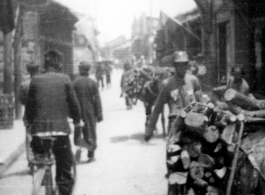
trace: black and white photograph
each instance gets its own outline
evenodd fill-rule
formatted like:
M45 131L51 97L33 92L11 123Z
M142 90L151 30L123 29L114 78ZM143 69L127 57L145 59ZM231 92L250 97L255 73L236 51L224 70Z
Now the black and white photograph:
M0 0L0 195L265 195L265 0Z

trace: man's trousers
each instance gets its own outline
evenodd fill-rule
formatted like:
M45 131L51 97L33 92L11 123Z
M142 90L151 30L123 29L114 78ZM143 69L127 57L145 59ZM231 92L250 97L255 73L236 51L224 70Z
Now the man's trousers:
M64 136L54 136L55 140L52 146L49 145L49 140L44 140L34 135L32 140L31 145L34 155L43 154L52 147L52 150L55 158L56 164L56 181L59 191L60 195L71 195L73 190L74 184L74 180L72 172L73 166L73 157L72 153L70 140L68 135Z

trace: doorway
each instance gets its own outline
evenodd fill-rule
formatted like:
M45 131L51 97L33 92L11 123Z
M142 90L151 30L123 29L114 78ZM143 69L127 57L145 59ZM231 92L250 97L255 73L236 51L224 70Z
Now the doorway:
M227 22L222 23L218 24L218 84L221 85L226 85L227 81Z

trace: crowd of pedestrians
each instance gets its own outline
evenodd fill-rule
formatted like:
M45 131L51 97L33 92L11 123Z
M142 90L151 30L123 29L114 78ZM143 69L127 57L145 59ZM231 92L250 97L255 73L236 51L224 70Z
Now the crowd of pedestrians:
M106 86L106 88L110 88L111 86L111 79L112 71L111 62L109 61L99 61L98 63L97 61L95 73L98 87L102 89L103 90ZM104 74L106 78L104 80Z
M82 61L79 66L79 76L72 82L69 77L61 72L62 62L62 56L55 51L51 50L45 54L44 72L40 73L39 66L32 64L27 64L27 70L30 75L29 79L21 84L19 99L21 104L25 105L25 113L23 119L26 130L26 147L28 166L32 168L31 162L38 156L43 155L47 149L48 142L46 138L53 138L55 142L51 146L56 162L56 180L60 193L66 195L71 194L74 184L74 179L70 169L73 167L73 158L69 136L71 130L68 119L72 117L74 126L82 129L82 136L86 143L91 146L87 153L88 162L95 161L95 152L97 148L97 136L96 129L97 123L103 121L103 114L99 88L104 88L103 74L106 74L107 87L111 87L111 69L110 65L104 66L104 63L99 63L96 68L96 76L97 82L89 78L90 64ZM187 52L183 51L177 51L173 53L173 60L172 65L174 69L174 73L169 75L160 85L155 104L151 114L146 124L145 141L147 142L152 138L159 115L163 111L164 105L168 104L169 110L167 136L171 133L177 116L180 115L181 111L191 103L195 101L199 102L202 98L202 90L201 83L206 72L202 56L197 56L196 63L190 61ZM126 108L131 110L135 91L134 85L136 77L136 73L130 63L125 63L120 85L122 91L120 96L125 98ZM247 83L244 79L244 72L240 67L236 66L232 68L231 75L227 83L227 88L233 88L250 97L254 97L249 92L249 87ZM185 189L185 185L173 184L169 183L168 188L168 194L184 194ZM180 166L172 170L168 167L166 177L177 171L184 174L183 166ZM181 136L177 142L182 143Z

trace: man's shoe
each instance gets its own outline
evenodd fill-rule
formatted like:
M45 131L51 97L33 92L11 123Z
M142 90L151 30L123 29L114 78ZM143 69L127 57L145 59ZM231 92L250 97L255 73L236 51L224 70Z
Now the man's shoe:
M151 138L151 135L145 135L145 138L144 138L147 143Z
M153 135L153 131L150 131L146 130L145 137L145 141L148 142L151 138Z
M93 157L94 159L94 151L88 151L88 158L92 159Z

